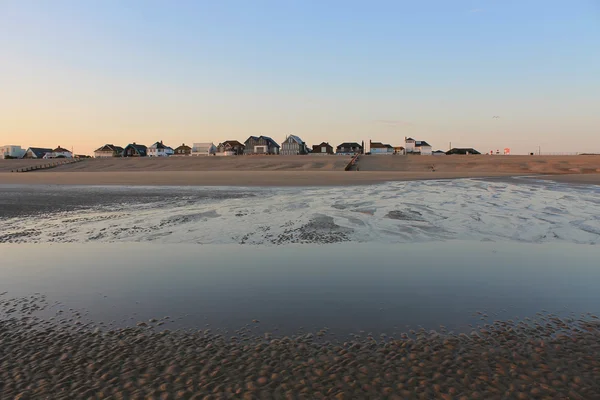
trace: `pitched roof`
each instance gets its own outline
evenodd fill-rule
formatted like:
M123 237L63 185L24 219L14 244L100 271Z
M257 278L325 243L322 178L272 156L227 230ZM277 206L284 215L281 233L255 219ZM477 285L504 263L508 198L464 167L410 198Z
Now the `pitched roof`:
M122 148L115 146L112 144L105 144L105 145L95 150L95 152L106 152L110 151L113 152L117 150L117 148L120 148L122 151Z
M147 147L144 145L133 143L134 144L129 144L125 147L131 147L135 149L139 153L147 153Z
M279 144L278 144L271 138L270 137L261 135L262 136L251 136L245 141L247 142L251 139L258 140L261 138L263 138L266 142L275 147L280 148Z
M414 141L416 140L410 137L408 137L408 139L407 137L405 141Z
M338 148L343 147L356 147L361 148L363 147L359 144L355 142L345 142L337 146Z
M232 147L242 147L245 145L236 140L227 140L223 142L219 145L224 145L222 146L228 145Z
M289 135L288 138L292 138L292 140L293 140L300 145L304 144L304 141L302 139L295 135Z
M430 147L432 146L430 145L425 141L416 141L415 143L415 147L427 146Z
M161 142L157 142L150 146L150 148L163 149L168 149L169 147L164 145L161 140Z
M62 153L66 152L70 152L69 153L72 151L63 148L59 146L57 148L52 151L56 153L60 152Z
M52 153L53 151L52 149L48 148L40 148L30 147L29 146L28 151L31 150L38 158L42 158L46 153Z
M388 144L384 144L380 142L371 142L370 144L370 148L389 148L392 147Z
M478 155L476 154L481 154L480 152L472 148L453 148L447 152L445 153L449 155L456 154L466 154L468 153Z
M182 146L178 146L175 150L189 149L191 150L191 147L184 144L180 145Z

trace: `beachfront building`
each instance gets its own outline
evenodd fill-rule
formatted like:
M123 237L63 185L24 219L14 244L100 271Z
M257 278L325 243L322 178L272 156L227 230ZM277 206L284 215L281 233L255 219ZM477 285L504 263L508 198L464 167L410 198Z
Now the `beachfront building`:
M44 158L45 154L50 153L52 153L53 150L49 148L45 148L29 147L26 151L23 157L23 158L28 159L40 159Z
M472 148L453 148L445 153L448 155L477 155L481 154L480 152Z
M164 145L162 141L155 143L149 147L148 146L147 152L147 156L150 157L167 157L174 154L174 152L172 148L168 146Z
M434 156L445 156L446 154L447 153L441 150L436 150L438 151L433 151L432 154Z
M146 157L147 155L147 147L144 145L136 144L135 142L131 144L128 144L124 149L122 155L122 157Z
M326 155L330 155L334 154L334 151L332 146L327 142L322 142L321 144L312 146L312 150L311 154L318 155L316 154Z
M399 155L404 155L405 153L405 148L401 146L394 146L393 149L394 149L394 153L392 154Z
M370 147L370 153L373 155L390 155L394 154L394 147L389 144L384 144L380 142L375 142L369 141Z
M217 150L216 146L211 142L212 143L194 143L192 148L191 155L194 156L213 156L216 154Z
M97 158L102 158L121 157L124 149L122 147L113 145L114 144L105 144L105 145L101 147L94 151L94 157Z
M22 158L25 154L25 150L20 147L22 146L14 145L6 145L0 147L0 159L13 159Z
M250 136L244 143L245 148L244 153L245 155L266 154L271 155L275 155L279 154L280 147L272 138L265 136Z
M339 155L349 155L362 154L364 150L364 142L362 145L355 142L344 142L336 147L336 154Z
M191 147L184 144L183 144L175 149L174 150L174 156L189 156L191 153L192 148Z
M225 156L244 155L245 145L236 140L228 140L221 143L217 146L217 155L221 156Z
M58 147L52 150L52 152L46 153L43 158L45 159L62 158L73 158L73 153L67 149L63 148L59 145Z
M407 154L415 154L428 155L432 155L432 147L425 141L419 141L409 137L410 138L405 138L405 150Z
M297 136L293 135L288 135L282 144L280 154L283 155L304 155L308 154L308 148L304 141Z

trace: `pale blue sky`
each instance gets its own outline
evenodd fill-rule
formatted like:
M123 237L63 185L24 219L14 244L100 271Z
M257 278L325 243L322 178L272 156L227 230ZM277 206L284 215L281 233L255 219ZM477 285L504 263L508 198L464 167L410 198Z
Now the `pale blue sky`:
M161 139L171 145L204 141L245 140L248 135L266 134L281 142L287 133L298 134L308 143L374 140L399 145L406 135L429 141L435 148L447 149L448 144L478 148L481 152L510 146L515 152L544 151L600 151L600 0L364 1L60 1L0 0L0 144L20 144L24 146L67 146L86 153L105 143L126 144L133 141L149 144Z

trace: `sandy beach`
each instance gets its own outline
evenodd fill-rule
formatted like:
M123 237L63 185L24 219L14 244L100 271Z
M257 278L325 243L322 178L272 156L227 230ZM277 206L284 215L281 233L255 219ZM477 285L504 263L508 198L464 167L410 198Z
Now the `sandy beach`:
M125 159L92 159L47 170L22 173L10 172L11 170L40 164L41 160L0 160L0 184L136 185L141 186L151 185L262 186L322 186L361 185L393 181L524 176L533 176L565 182L592 184L600 184L600 156L440 156L436 157L414 156L362 156L357 165L358 171L343 171L351 157L339 156L255 156L249 157L173 157L166 159L153 158Z

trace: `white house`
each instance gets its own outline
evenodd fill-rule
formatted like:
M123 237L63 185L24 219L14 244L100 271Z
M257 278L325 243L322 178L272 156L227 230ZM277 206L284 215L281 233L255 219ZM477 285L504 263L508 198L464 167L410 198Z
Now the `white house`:
M432 155L432 146L425 141L419 141L409 137L405 139L405 150L406 154L411 154Z
M0 147L0 159L11 158L22 158L25 154L25 150L20 147L22 146L12 145L8 145Z
M215 155L217 151L217 147L212 143L194 143L192 148L191 155L194 156L204 156Z
M46 153L43 157L44 159L59 158L73 158L73 156L72 152L59 146L51 152Z
M162 141L155 143L149 147L148 146L147 152L147 156L150 157L167 157L174 154L174 150L170 147L164 145Z

